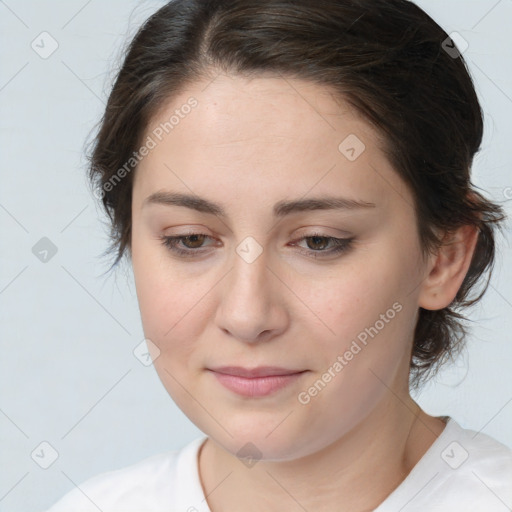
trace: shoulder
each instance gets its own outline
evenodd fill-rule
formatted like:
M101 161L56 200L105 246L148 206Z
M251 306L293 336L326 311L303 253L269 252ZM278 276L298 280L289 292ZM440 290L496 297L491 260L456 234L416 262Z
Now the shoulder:
M452 440L454 444L451 448L454 450L460 449L461 468L465 462L469 462L468 467L493 470L499 469L502 471L512 470L512 449L490 436L484 433L461 427L458 423L453 420L451 422L451 429L447 432L446 441Z
M512 449L486 434L462 427L458 423L451 419L444 433L440 437L436 452L439 458L439 471L433 479L432 491L436 488L437 499L442 501L442 511L451 509L456 510L463 509L469 511L484 510L495 511L508 510L512 502Z
M483 481L487 480L497 485L512 489L512 449L488 435L481 432L464 428L452 420L452 427L445 439L446 445L440 454L450 470L449 474L455 479L457 474L461 477L472 477Z
M448 420L445 428L406 478L374 512L414 512L418 511L441 512L463 511L468 512L509 512L512 504L512 450L492 437L476 431L464 428L451 417L443 417Z
M96 512L100 509L104 512L127 512L134 511L155 512L163 510L169 510L176 490L177 467L184 454L193 454L199 447L202 438L198 438L188 444L181 449L166 452L148 457L134 464L115 470L102 473L80 484L55 503L47 512Z

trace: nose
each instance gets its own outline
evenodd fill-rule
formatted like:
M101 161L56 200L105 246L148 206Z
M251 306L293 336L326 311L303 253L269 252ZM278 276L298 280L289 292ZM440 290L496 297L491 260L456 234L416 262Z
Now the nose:
M233 259L233 267L226 277L222 281L223 285L219 290L219 302L216 313L215 320L217 326L238 340L249 343L272 339L282 333L288 325L288 315L283 292L284 286L276 276L275 270L269 270L264 251L256 260L249 263L237 255Z

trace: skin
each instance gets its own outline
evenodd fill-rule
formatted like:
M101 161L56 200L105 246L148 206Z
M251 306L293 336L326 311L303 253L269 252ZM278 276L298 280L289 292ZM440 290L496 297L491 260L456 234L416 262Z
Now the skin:
M146 136L192 96L199 104L144 158L137 168L133 186L131 259L145 336L156 345L154 365L167 391L191 421L210 437L199 452L200 478L211 512L234 510L361 511L374 509L399 485L445 427L444 422L423 412L408 393L409 362L418 308L441 309L452 301L468 269L476 241L475 228L460 228L440 251L422 260L411 193L382 153L380 135L347 104L324 87L296 79L219 75L216 79L192 84L168 102L149 124ZM272 365L307 371L287 387L267 397L241 397L222 386L207 368L223 365L255 366ZM298 395L316 382L366 327L371 326L397 302L402 308L307 405L299 402ZM277 201L334 195L374 203L375 207L356 210L323 210L296 212L277 220L271 210ZM226 218L175 205L144 204L145 198L158 191L192 193L224 206ZM188 230L208 236L198 241L182 240L179 248L203 251L200 256L183 258L163 246L161 236L187 236ZM303 238L317 232L326 237L355 238L348 251L314 259L315 249L326 252L333 246L328 240ZM367 147L354 162L338 150L340 142L354 133ZM250 264L236 253L237 246L249 235L257 241L263 252ZM236 455L247 442L259 449L258 461L249 468Z

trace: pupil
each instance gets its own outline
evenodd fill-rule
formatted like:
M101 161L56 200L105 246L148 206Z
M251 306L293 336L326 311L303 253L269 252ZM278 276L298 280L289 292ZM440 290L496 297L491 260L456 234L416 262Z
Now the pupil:
M193 244L199 242L198 246L200 246L202 241L202 240L198 238L202 236L203 235L190 235L185 238L186 243L187 241L189 242L191 241L193 248L194 248L198 247L197 246ZM185 244L188 245L190 244Z
M316 249L320 249L325 248L326 242L326 241L325 237L315 236L309 238L313 241L313 245L317 245L318 242L323 247L311 247L309 248Z

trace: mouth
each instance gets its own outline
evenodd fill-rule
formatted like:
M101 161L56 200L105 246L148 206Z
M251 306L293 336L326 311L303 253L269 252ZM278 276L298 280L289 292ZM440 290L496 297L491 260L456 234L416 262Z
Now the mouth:
M250 397L263 397L274 393L288 386L309 371L268 366L249 369L241 367L225 366L226 367L210 368L206 369L215 376L218 382L231 391L239 395Z

